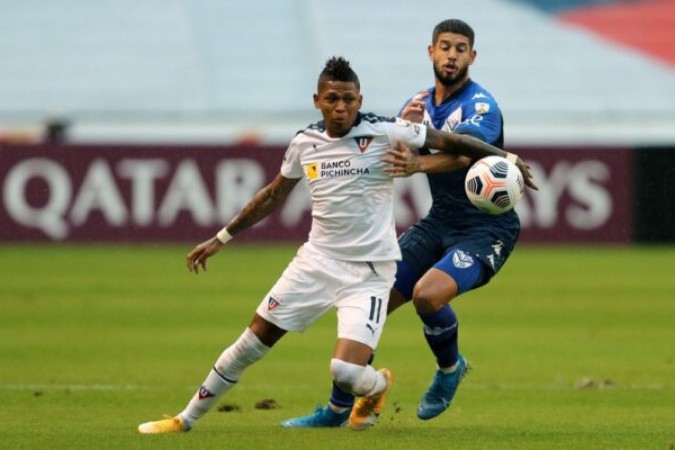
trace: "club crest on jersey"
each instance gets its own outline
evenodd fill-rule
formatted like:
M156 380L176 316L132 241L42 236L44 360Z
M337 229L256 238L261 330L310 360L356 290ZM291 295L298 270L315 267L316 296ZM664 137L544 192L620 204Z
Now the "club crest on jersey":
M372 142L373 138L372 136L366 136L362 137L356 137L354 138L358 146L361 153L364 153L371 142Z
M310 163L307 165L306 172L307 178L310 180L315 180L318 176L318 167L317 163Z
M458 249L453 256L452 259L454 266L461 269L467 268L473 265L474 259L469 255L465 253Z
M198 396L199 400L202 400L210 397L214 397L215 395L206 389L205 386L201 386L198 392Z
M268 305L267 307L268 311L277 308L280 304L281 303L274 298L275 297L270 296L268 299Z
M448 130L452 132L459 123L461 122L462 118L462 108L460 107L454 111L450 114L446 121L448 129Z
M490 105L487 103L481 102L477 102L475 105L475 109L477 114L486 114L490 109Z

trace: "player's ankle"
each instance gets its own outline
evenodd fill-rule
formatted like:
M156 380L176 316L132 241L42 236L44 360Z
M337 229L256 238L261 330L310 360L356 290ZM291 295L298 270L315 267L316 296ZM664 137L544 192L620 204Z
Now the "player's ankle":
M350 407L341 406L333 405L335 404L329 402L328 405L331 410L337 414L340 414L345 412L350 409L352 408Z
M444 367L439 367L439 371L444 374L451 374L456 372L459 367L459 361L452 365L453 366L442 368Z

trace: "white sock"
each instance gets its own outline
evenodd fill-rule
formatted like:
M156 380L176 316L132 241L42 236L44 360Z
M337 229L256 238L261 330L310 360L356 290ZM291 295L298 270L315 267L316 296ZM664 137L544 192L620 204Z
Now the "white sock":
M246 328L237 341L226 349L220 356L200 388L190 401L185 409L179 414L189 428L196 421L206 414L221 397L226 392L236 384L246 368L263 357L269 351L270 347L264 345L250 329Z
M368 379L372 384L372 388L363 394L359 395L367 396L371 396L380 393L386 389L387 385L387 380L383 374L375 370L372 366L368 365L364 371L362 375L362 380Z

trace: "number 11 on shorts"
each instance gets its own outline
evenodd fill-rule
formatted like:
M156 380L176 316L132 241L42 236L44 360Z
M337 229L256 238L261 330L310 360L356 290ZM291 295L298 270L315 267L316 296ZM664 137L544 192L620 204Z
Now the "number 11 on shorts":
M369 320L374 322L379 323L380 316L382 304L382 298L378 298L374 296L370 296L371 304L369 316Z

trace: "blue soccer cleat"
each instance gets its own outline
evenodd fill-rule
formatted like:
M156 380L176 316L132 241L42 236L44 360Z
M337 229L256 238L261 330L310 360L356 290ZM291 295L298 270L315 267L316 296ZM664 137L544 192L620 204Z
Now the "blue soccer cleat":
M316 428L339 427L346 426L351 412L351 408L341 413L336 413L327 405L324 407L319 404L316 408L314 413L310 415L286 420L279 425L284 428Z
M435 375L431 385L423 397L417 409L417 416L423 420L429 420L439 415L449 407L460 383L470 368L468 360L460 354L458 362L458 367L456 371L450 374L445 374L438 370Z

